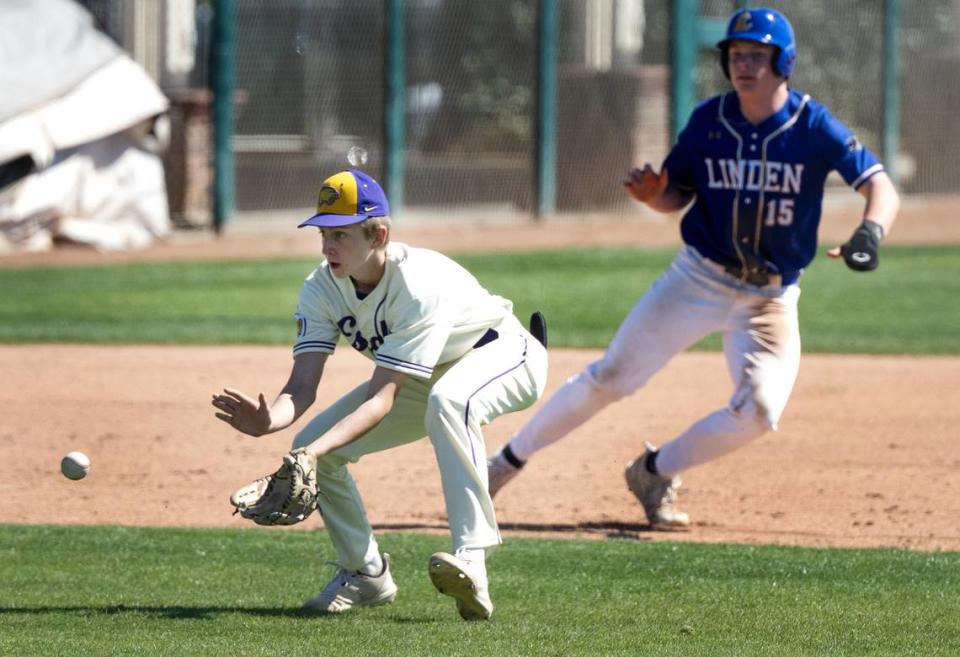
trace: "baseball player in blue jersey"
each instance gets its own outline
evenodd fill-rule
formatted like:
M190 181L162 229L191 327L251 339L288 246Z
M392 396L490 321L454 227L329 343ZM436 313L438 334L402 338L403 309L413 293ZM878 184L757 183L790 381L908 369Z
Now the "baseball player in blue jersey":
M728 404L702 418L657 450L652 444L626 468L626 481L653 526L687 526L689 516L675 507L680 472L732 452L776 427L796 379L800 356L797 304L802 271L815 256L825 179L834 170L866 200L861 223L847 243L826 252L856 271L870 271L878 266L878 246L894 222L900 200L882 164L823 105L787 85L797 57L793 29L782 13L764 8L743 9L731 16L725 38L718 43L721 65L734 90L700 103L657 174L649 164L631 172L624 184L629 195L659 212L673 212L688 206L680 225L684 245L670 267L629 312L603 357L567 381L487 464L493 495L536 453L591 418L607 405L638 390L675 355L708 334L719 330L734 390Z
M511 301L487 292L470 273L442 254L389 241L391 224L387 200L376 180L353 168L324 180L315 214L300 225L319 227L325 261L303 282L297 311L298 329L290 378L273 403L228 388L212 397L217 417L241 432L256 436L279 431L294 423L314 402L326 361L341 339L374 363L372 376L311 420L296 435L289 461L307 473L304 497L316 500L337 555L339 571L320 594L304 604L305 611L335 613L392 602L397 592L386 554L381 554L358 491L346 466L364 456L429 436L437 458L453 543L453 553L438 552L429 559L428 573L439 592L453 597L463 619L488 619L493 610L485 566L485 552L501 542L487 483L486 456L481 427L498 416L528 407L542 395L548 373L545 347L514 317ZM316 509L310 506L291 519L280 506L258 516L245 501L256 497L267 501L298 473L283 470L236 492L230 501L246 516L262 524L294 524Z

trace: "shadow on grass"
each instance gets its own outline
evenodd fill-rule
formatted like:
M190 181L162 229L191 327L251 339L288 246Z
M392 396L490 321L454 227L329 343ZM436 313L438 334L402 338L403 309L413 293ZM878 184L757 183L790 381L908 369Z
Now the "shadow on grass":
M83 605L64 605L62 606L16 607L0 607L0 616L12 614L32 614L36 615L74 613L89 615L106 615L131 614L173 619L212 619L216 616L230 614L241 614L264 617L311 618L322 619L333 618L333 615L321 615L304 612L298 608L214 606L164 606L118 605L95 606Z
M598 534L608 538L629 539L648 542L654 532L671 532L684 531L680 529L668 529L654 528L650 524L615 522L559 523L500 523L499 528L504 531L511 531L535 534ZM435 523L380 523L373 526L376 531L441 531L449 529L446 524Z

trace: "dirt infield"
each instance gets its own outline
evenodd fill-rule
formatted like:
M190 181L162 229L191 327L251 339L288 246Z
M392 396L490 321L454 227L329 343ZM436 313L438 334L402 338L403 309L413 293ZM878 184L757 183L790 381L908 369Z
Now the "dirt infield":
M680 501L695 522L688 532L651 532L622 480L623 466L642 449L642 440L661 443L705 413L724 404L731 389L721 354L692 353L679 356L640 393L611 407L586 426L539 455L496 501L504 534L524 534L833 546L894 546L925 550L960 550L960 358L873 357L804 355L797 386L778 431L737 452L687 473ZM0 470L0 522L228 527L247 525L231 515L227 500L232 489L276 467L293 431L258 439L241 436L214 419L209 395L226 385L273 395L284 381L290 362L289 348L245 347L125 347L37 345L0 347ZM437 469L427 440L369 458L352 468L374 523L380 529L445 530L445 519ZM494 249L633 243L660 245L676 243L676 222L615 223L587 222L533 227L491 226L454 231L420 227L398 228L396 238L445 250ZM189 258L254 257L316 253L317 243L302 236L251 231L217 239L187 235L143 253L97 254L75 250L0 258L0 267ZM927 204L903 215L891 240L903 243L960 242L960 225L949 205ZM319 401L330 401L370 373L370 363L344 348L329 362ZM601 352L551 350L550 392ZM93 460L91 475L78 483L59 475L60 456L71 450L85 451ZM530 416L530 410L500 419L485 430L491 452ZM824 224L824 243L848 235L855 222L838 219ZM320 527L317 517L300 527Z
M702 414L724 404L730 387L721 355L697 353L679 356L640 393L605 410L594 421L539 455L496 501L504 531L552 535L842 546L896 546L928 550L960 550L960 449L955 428L960 425L960 358L841 357L807 356L781 430L730 456L688 472L681 500L695 522L689 532L650 532L621 478L624 465L640 450L642 440L663 441ZM273 391L283 384L290 358L289 349L256 347L104 347L50 345L0 348L4 383L0 427L2 462L0 522L239 527L245 524L230 514L227 498L234 487L275 468L292 432L258 439L242 436L213 418L209 395L228 383L254 393L262 385ZM364 460L353 469L373 522L382 529L444 530L445 519L437 469L426 440ZM369 362L343 348L329 363L320 400L331 400L370 372ZM551 390L600 352L554 350L551 354ZM85 451L94 461L90 476L78 483L59 475L59 458L71 449ZM499 445L529 416L530 410L498 419L485 430L489 450Z

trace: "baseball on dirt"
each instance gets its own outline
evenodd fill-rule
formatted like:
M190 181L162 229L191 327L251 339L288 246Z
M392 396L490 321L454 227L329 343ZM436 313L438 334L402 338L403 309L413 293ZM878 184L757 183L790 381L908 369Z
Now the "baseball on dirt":
M66 454L61 461L61 470L64 476L72 480L78 480L82 479L88 474L91 463L89 457L83 453L78 451L73 451Z

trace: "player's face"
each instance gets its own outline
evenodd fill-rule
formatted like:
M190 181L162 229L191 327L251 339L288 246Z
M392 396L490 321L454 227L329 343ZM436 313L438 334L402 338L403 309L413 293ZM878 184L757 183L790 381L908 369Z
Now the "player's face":
M372 240L365 236L359 223L347 226L330 228L326 227L320 228L322 243L322 252L333 274L338 278L351 277L366 282L376 273L378 261L376 257L377 253Z
M728 55L730 78L734 88L739 94L753 94L758 95L773 94L785 79L774 73L772 63L776 48L772 46L749 41L735 40L729 44Z

